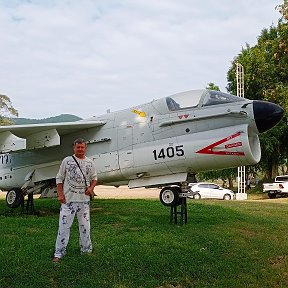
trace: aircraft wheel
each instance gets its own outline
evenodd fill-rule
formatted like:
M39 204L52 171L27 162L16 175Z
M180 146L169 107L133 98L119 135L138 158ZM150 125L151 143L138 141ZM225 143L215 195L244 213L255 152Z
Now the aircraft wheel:
M201 199L201 196L198 192L194 194L194 199L198 200Z
M9 190L6 195L6 205L10 208L15 208L19 207L19 206L23 200L24 196L22 190L19 188L13 188Z
M180 204L181 204L181 202L179 196L180 188L176 187L164 187L160 192L160 202L165 206L176 206Z

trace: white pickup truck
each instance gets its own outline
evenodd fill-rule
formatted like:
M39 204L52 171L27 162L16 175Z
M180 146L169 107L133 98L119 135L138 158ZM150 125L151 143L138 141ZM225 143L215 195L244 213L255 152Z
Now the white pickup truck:
M281 176L277 176L275 179L274 183L263 183L263 193L268 192L268 195L270 199L273 199L277 197L277 195L282 196L288 196L288 175L283 175Z

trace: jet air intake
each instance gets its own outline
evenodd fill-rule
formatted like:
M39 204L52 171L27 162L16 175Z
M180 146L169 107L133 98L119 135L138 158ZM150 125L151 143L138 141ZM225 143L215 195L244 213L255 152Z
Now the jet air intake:
M254 117L258 131L261 133L267 131L276 125L282 119L284 111L280 106L270 102L262 101L258 100L254 100L253 103Z

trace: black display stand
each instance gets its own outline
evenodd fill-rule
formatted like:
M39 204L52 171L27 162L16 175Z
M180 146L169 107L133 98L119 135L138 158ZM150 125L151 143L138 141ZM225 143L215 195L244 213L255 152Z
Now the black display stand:
M21 213L30 214L35 214L35 210L33 197L33 193L29 193L27 197L28 197L26 201L26 210L25 207L25 201L23 196L23 198L21 202Z
M188 217L187 208L187 198L185 197L181 197L180 200L181 204L180 205L172 206L170 208L170 224L175 223L173 224L178 224L178 214L180 217L180 225L187 224L187 215ZM180 211L177 211L177 207L181 208L180 209Z

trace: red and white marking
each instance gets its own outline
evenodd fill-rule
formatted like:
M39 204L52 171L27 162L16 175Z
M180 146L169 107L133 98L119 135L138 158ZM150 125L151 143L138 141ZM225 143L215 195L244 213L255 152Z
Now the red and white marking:
M244 152L233 151L229 150L229 149L242 146L242 142L236 142L227 144L224 146L216 147L235 138L240 136L241 132L238 132L230 136L224 138L214 143L209 145L198 151L195 153L205 154L224 155L232 155L243 156L245 155ZM225 149L227 150L222 150Z

